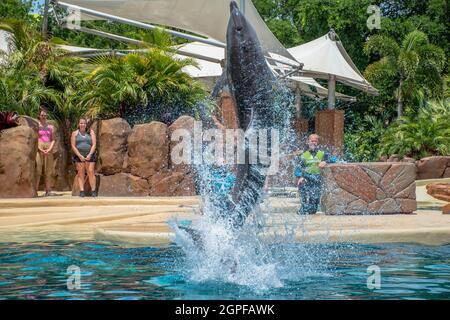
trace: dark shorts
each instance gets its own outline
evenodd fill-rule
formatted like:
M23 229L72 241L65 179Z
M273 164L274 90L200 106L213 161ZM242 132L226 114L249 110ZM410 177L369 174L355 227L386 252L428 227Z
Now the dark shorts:
M78 156L74 155L72 158L73 163L81 163L81 161ZM96 162L96 158L95 154L93 155L92 155L89 161L85 161L90 163L92 163L90 162L94 163Z

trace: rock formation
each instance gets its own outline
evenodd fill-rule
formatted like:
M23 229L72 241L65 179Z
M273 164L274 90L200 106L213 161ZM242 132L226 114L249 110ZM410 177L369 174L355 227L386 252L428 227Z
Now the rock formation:
M324 188L322 199L322 210L327 214L333 215L340 214L378 214L411 213L417 209L415 191L415 185L416 169L414 164L408 163L354 163L350 164L331 164L326 166L323 170Z
M128 138L128 165L130 166L131 174L147 179L164 169L168 168L169 160L169 147L168 130L167 125L161 122L154 121L147 124L136 125L132 130Z
M427 157L415 162L418 169L418 175L417 179L421 180L422 179L433 179L446 178L450 178L450 156L435 156L431 157Z
M131 130L130 126L123 118L115 118L113 119L101 121L101 128L99 131L97 139L98 149L102 151L98 155L97 171L105 175L109 175L122 172L125 159L127 155L127 140Z
M445 205L443 208L443 213L446 214L450 214L450 188L450 183L433 183L435 184L430 184L426 186L427 193L433 197L440 200L444 201L449 202L449 204Z
M37 136L34 130L28 127L22 126L11 128L0 131L0 181L3 181L0 185L0 198L10 198L33 197L37 196L35 181L35 161L37 149Z

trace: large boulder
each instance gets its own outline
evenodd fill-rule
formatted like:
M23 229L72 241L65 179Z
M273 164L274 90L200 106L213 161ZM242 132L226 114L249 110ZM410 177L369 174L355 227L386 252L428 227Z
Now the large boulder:
M79 196L80 192L80 190L78 180L78 176L75 176L72 182L72 196ZM85 195L87 196L91 196L91 192L92 192L88 177L86 175L84 183L84 187ZM96 190L99 190L101 176L98 174L95 175L96 179Z
M122 172L125 158L127 154L127 140L131 130L130 126L123 118L115 118L113 119L101 121L98 139L98 158L97 171L103 174L108 175Z
M37 149L37 136L34 130L25 126L21 126L0 131L0 181L3 181L0 185L0 198L10 198L33 197L37 196L35 170L35 161Z
M426 187L427 193L433 197L440 200L450 202L450 183L435 183L431 184L428 184Z
M173 123L169 126L168 131L169 138L170 142L169 147L170 152L169 163L170 167L178 169L185 168L190 171L190 164L180 163L182 164L177 163L173 161L176 156L182 157L184 154L171 155L178 150L174 148L180 143L185 143L183 144L187 146L189 143L191 147L191 156L189 160L192 161L193 157L193 145L194 125L195 119L189 116L181 116ZM179 137L187 138L188 135L190 137L190 141L179 141L182 139Z
M450 156L435 156L431 157L427 157L415 162L418 170L418 174L417 178L418 180L427 179L437 179L442 178L446 175L450 173L450 171L446 170L450 167Z
M442 208L443 215L444 214L450 214L450 187L450 183L433 183L435 184L430 184L426 186L427 193L437 199L444 201L449 202L449 203Z
M363 163L341 164L329 164L322 171L324 183L324 189L322 195L322 210L327 214L333 215L340 214L378 214L411 213L417 209L415 191L416 166L411 163L396 163Z
M130 197L135 196L147 196L149 191L149 185L147 180L125 173L119 173L114 175L102 176L100 178L100 183L98 191L98 196L118 196L116 197L126 196Z
M196 195L196 188L194 180L194 176L192 172L187 173L184 171L180 171L164 170L152 176L149 180L150 189L149 194L151 196L192 196Z
M176 139L180 135L187 139L187 135L190 137L191 155L189 160L192 162L193 160L194 143L193 139L194 135L194 125L195 119L189 116L180 116L168 129L170 140L169 171L164 174L154 176L150 181L150 195L157 195L190 196L196 194L195 179L192 163L177 163L174 158L176 155L172 154L178 151L174 148L180 141ZM177 155L182 157L182 154Z
M144 178L148 178L168 167L169 161L169 148L168 129L166 124L154 121L148 124L135 125L128 137L128 164L132 175Z

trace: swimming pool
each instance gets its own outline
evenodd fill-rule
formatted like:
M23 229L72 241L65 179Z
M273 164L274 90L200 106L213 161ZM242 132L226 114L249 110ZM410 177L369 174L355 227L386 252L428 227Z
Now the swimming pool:
M261 291L244 286L212 280L199 282L192 280L188 270L186 270L183 251L175 244L158 248L128 248L108 243L55 241L44 243L0 243L0 299L272 299L442 299L450 299L450 246L429 246L405 244L367 245L360 244L330 245L313 245L291 244L283 249L301 252L309 252L313 258L299 258L298 270L282 271L281 284ZM380 267L380 289L368 289L368 278L373 274L367 270L371 266ZM79 286L68 290L68 279L79 272ZM272 250L277 251L279 247L273 245ZM288 268L297 269L292 263Z

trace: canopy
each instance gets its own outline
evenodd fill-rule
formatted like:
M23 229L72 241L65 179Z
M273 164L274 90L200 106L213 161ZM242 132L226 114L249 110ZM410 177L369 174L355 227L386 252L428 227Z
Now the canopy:
M199 59L194 58L198 66L197 67L191 66L184 67L184 71L194 78L216 77L220 77L222 73L222 68L220 63L216 63ZM197 42L193 42L180 46L183 52L191 53L195 54L199 54L203 56L212 58L216 59L220 61L224 59L225 55L224 49L210 45ZM184 56L179 54L178 57L181 58L187 58Z
M57 2L75 5L120 17L142 22L167 26L184 30L226 43L226 33L230 12L229 5L231 0L125 0L58 0ZM255 29L257 33L262 46L269 52L277 53L283 56L292 58L290 54L272 33L262 19L253 4L251 0L238 0L237 4L245 3L244 11L247 18ZM95 19L100 19L86 14L81 15L82 20Z
M325 75L334 75L336 80L348 85L372 94L377 94L378 91L365 79L354 64L340 41L336 39L336 34L331 30L329 33L319 38L307 43L288 49L288 50L294 57L298 61L304 64L303 71L304 75L321 78Z
M321 99L327 96L328 90L315 81L313 78L305 77L299 77L291 76L287 78L288 86L292 89L299 89L301 93L313 98ZM222 74L223 70L220 64L196 58L192 58L197 64L197 66L186 66L182 70L194 78L219 78ZM210 45L197 42L192 42L175 47L182 50L182 52L196 54L221 61L225 54L224 49ZM113 50L95 49L64 45L56 45L60 48L78 55L87 56L102 54L109 52ZM338 93L337 92L336 97L342 100L351 101L355 101L355 98ZM143 51L147 49L139 49L137 50L117 50L117 54L125 54L131 52ZM270 65L273 71L279 76L283 75L281 71L274 66ZM187 57L182 54L175 54L178 59L184 59ZM275 63L281 68L286 66L280 63Z

